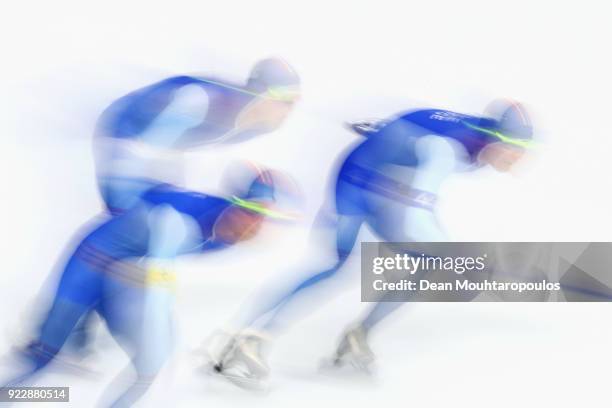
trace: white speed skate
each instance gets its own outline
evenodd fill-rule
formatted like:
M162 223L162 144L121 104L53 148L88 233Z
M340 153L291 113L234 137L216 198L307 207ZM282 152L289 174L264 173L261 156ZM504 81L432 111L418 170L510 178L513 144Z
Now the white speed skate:
M265 390L267 386L267 380L270 371L263 353L265 347L269 341L264 334L251 331L245 331L236 335L220 334L214 336L207 352L207 370L220 375L239 387L251 390Z
M371 374L375 357L368 344L367 339L367 333L363 327L359 326L346 331L341 340L333 357L329 360L323 362L322 368L337 368L350 366L359 371L367 374Z

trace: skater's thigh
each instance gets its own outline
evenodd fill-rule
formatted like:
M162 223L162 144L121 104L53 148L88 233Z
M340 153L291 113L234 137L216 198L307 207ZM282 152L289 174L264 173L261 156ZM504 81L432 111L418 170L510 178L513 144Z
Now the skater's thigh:
M146 250L149 237L149 231L147 222L149 211L149 207L144 204L140 204L127 213L111 218L100 226L85 238L81 246L81 251L85 251L88 259L102 263L101 267L107 267L108 263L130 257L142 256Z
M368 211L367 223L372 229L383 241L392 242L437 242L446 240L446 235L439 223L434 211L404 204L376 194L372 192L368 198Z
M368 214L366 219L366 223L371 229L381 240L389 242L401 242L410 240L409 228L406 225L406 205L374 193L369 193L367 198L368 204Z
M52 306L41 326L39 338L39 342L49 347L54 350L58 350L62 348L68 337L80 320L91 310L89 306L71 300L64 297L57 297L54 301Z
M101 295L101 288L104 277L102 272L93 268L91 262L86 261L82 255L81 251L77 250L75 254L69 259L60 278L55 295L54 304L59 302L66 303L72 303L80 305L87 309L95 307L99 300Z
M97 310L102 318L104 319L109 330L120 346L131 356L137 348L140 334L142 333L142 322L144 314L144 301L146 294L146 290L143 279L130 281L116 272L107 276L103 286L103 290L102 299ZM127 268L126 263L122 263L121 267Z

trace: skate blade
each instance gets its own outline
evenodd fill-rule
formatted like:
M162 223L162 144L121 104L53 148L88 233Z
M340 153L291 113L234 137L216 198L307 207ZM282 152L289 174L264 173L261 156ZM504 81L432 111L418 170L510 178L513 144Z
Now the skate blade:
M269 385L267 381L262 379L230 374L222 371L221 372L217 372L217 374L233 384L241 388L252 392L263 393L267 393L269 390Z
M320 360L318 371L323 374L328 374L336 376L356 377L369 378L374 376L373 364L366 365L350 359L334 357L332 358L325 358Z
M210 361L200 366L197 370L200 374L205 375L212 378L221 379L230 383L240 388L251 392L266 393L269 391L269 385L266 379L251 377L232 373L225 370L221 369L217 363Z

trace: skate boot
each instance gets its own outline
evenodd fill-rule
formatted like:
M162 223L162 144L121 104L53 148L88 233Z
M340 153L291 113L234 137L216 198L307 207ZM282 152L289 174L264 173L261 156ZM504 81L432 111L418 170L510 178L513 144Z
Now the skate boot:
M362 326L358 326L345 333L341 340L334 357L332 359L332 364L337 367L341 367L349 365L364 373L371 374L372 365L375 359L375 357L367 342L367 332Z
M224 361L234 349L238 335L232 332L222 330L218 330L209 336L198 349L194 350L195 355L203 358L203 363L202 370L205 372L220 372L222 361Z
M269 342L268 337L262 333L255 332L250 330L243 332L229 340L225 347L222 351L213 367L214 371L221 375L236 385L243 388L255 390L263 390L266 386L266 381L269 374L269 368L264 355L264 350Z

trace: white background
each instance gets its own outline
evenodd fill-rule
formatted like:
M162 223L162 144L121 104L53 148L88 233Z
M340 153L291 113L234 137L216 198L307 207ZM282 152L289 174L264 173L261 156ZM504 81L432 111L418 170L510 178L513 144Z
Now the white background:
M207 404L329 406L334 404L440 406L606 406L612 334L608 304L426 304L412 306L394 316L372 340L379 357L379 372L374 380L324 376L315 372L319 357L330 353L344 325L356 317L357 287L337 297L276 343L271 394L256 397L196 373L190 350L231 315L250 290L269 275L292 271L303 256L308 223L323 199L327 175L342 150L356 139L340 125L345 120L389 115L411 107L434 106L470 113L479 113L492 97L511 97L528 105L542 146L512 177L487 170L450 179L441 196L440 218L455 240L582 241L612 240L608 175L611 171L608 105L610 100L609 9L607 2L463 1L414 2L402 1L244 1L190 1L19 2L0 6L0 123L2 146L0 151L1 223L0 323L2 352L8 349L17 328L27 326L28 308L73 233L101 208L94 182L91 137L95 119L113 98L171 74L201 72L242 81L257 58L278 54L292 63L303 78L304 98L282 130L243 145L188 154L189 187L213 190L223 166L235 158L248 158L288 171L301 185L306 197L306 222L292 228L268 229L259 240L226 253L182 262L177 313L180 331L176 358L142 405L151 406L179 397L181 407ZM121 353L110 343L92 363L103 378L89 379L49 374L43 384L72 384L74 406L89 406L122 363Z

